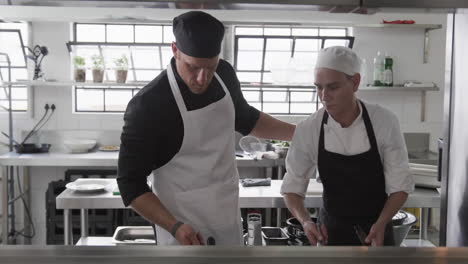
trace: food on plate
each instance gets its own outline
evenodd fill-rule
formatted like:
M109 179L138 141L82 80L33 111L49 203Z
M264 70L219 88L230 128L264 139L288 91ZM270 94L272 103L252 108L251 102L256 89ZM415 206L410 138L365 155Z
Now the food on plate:
M102 145L104 146L100 146L99 149L101 151L117 151L121 148L119 146L113 145Z

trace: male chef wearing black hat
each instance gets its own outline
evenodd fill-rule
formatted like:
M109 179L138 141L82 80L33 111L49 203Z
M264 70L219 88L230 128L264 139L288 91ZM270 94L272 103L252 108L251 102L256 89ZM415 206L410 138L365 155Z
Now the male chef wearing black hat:
M235 131L260 137L284 140L291 140L295 126L278 120L248 105L243 96L234 70L229 63L219 58L224 31L224 25L211 15L198 11L190 11L173 19L173 31L176 41L172 43L173 58L167 68L133 97L129 103L124 118L125 123L121 137L118 184L125 206L129 205L141 215L157 225L157 241L159 245L196 245L205 244L228 245L242 245L241 217L238 202L238 182L239 178L235 158ZM150 173L153 186L153 193L147 186L147 177Z
M319 97L324 107L302 122L298 124L286 160L286 171L281 190L288 208L301 223L311 243L316 245L317 241L331 245L357 245L368 244L377 246L394 244L391 220L405 202L408 196L414 189L414 182L409 169L407 152L397 117L390 111L378 105L368 103L355 97L360 83L361 60L353 50L339 46L324 48L319 52L315 68L315 82ZM320 211L320 227L311 221L308 211L304 207L304 200L310 179L318 170L318 178L323 184L323 207Z

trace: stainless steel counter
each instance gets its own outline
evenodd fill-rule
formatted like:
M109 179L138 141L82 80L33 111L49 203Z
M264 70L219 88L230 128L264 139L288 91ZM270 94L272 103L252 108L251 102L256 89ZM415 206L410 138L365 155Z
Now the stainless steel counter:
M331 263L350 264L360 263L364 264L371 263L377 263L388 264L392 263L433 264L455 264L468 263L468 248L396 248L390 247L386 248L348 247L217 247L158 247L154 246L122 247L83 247L49 246L38 247L24 246L5 246L0 248L1 264L10 264L48 263L53 264L84 263L91 264L96 263L103 264L110 263L114 264L123 263L141 264L174 263L260 263L277 264L314 263L327 264Z
M11 152L0 156L0 176L6 177L9 166L19 167L23 174L24 184L24 189L29 190L30 173L30 168L35 167L69 167L82 168L105 167L111 167L116 168L118 161L118 152L106 152L97 151L87 153L75 154L60 152L56 152L32 154L19 154L15 152ZM8 207L7 202L15 199L12 191L8 189L8 184L3 184L3 189L1 193L2 197L1 212L4 216L9 215L10 221L4 221L2 227L2 242L7 245L7 235L9 231L10 222L15 221L15 212ZM271 176L272 168L276 166L278 162L282 162L282 160L270 160L266 159L260 160L255 160L248 156L236 157L237 167L247 167L266 168L266 174ZM26 202L29 204L29 195L25 195ZM25 219L25 222L29 220Z
M113 195L112 192L116 186L116 179L99 179L110 182L107 191L99 193L81 193L68 190L63 191L56 199L56 203L57 209L98 209L121 208L125 208L121 199L120 195ZM280 194L281 180L271 180L271 186L251 187L244 187L240 186L239 194L240 198L240 208L286 208L282 195ZM440 194L434 189L430 189L416 188L414 193L410 194L404 206L406 207L425 208L436 208L440 207ZM309 208L318 208L322 207L322 193L323 189L322 184L318 183L314 180L311 180L308 187L305 200L305 206Z
M65 237L65 243L68 245L72 241L71 237L70 218L71 209L81 209L81 237L87 237L87 209L125 208L121 199L120 195L113 195L112 190L116 189L116 179L106 179L109 183L106 192L92 194L75 192L67 189L60 194L56 199L56 205L58 209L64 209ZM271 186L251 187L242 187L240 184L239 199L240 208L286 208L282 195L280 194L281 180L271 180ZM406 207L427 208L436 208L440 207L440 195L436 190L416 188L415 192L410 194L404 206ZM322 184L315 181L311 180L308 187L304 203L307 208L318 208L322 207ZM422 239L426 239L427 217L425 212L425 216L421 220L421 227Z
M25 154L19 154L15 152L11 152L0 156L0 166L38 166L61 167L82 167L80 166L89 167L117 167L118 158L119 152L107 152L95 151L97 152L79 153L74 154L70 153L55 152L47 153ZM239 167L272 167L276 166L278 162L284 164L283 159L275 160L264 159L260 160L256 160L246 155L243 157L236 157L237 165Z

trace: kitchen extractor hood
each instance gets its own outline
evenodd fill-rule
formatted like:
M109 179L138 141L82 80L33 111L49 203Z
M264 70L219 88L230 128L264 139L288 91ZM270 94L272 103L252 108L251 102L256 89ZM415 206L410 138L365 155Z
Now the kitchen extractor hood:
M265 10L283 8L303 8L317 10L330 11L357 12L371 8L464 8L468 7L468 1L464 0L366 0L138 0L134 1L130 0L84 0L80 1L74 0L0 0L0 5L46 6L62 6L113 7L123 7L168 8L195 9L199 8L206 9L249 9L256 8Z
M198 0L186 0L182 1L176 0L154 0L126 1L104 0L86 0L82 1L70 0L0 0L0 5L21 6L63 7L96 7L135 8L157 8L180 9L212 9L235 10L279 10L286 11L290 10L321 11L333 13L347 13L370 14L374 13L379 9L375 8L368 9L362 6L362 0L269 0Z

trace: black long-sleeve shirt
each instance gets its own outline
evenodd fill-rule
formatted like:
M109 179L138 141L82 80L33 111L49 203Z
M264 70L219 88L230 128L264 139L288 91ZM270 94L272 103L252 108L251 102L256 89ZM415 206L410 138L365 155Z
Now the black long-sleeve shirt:
M121 143L118 164L118 186L125 206L129 205L135 198L150 190L147 184L147 176L155 169L159 168L169 162L180 149L183 141L184 133L183 120L170 87L166 69L153 80L138 92L129 102L124 117L124 124L121 136ZM232 66L224 60L220 60L216 71L226 85L234 104L235 110L235 130L245 135L250 133L258 120L260 112L249 105L243 97L238 79ZM206 91L202 94L193 94L177 73L174 57L171 64L184 101L188 111L199 109L204 107L223 98L225 93L221 85L214 77Z

